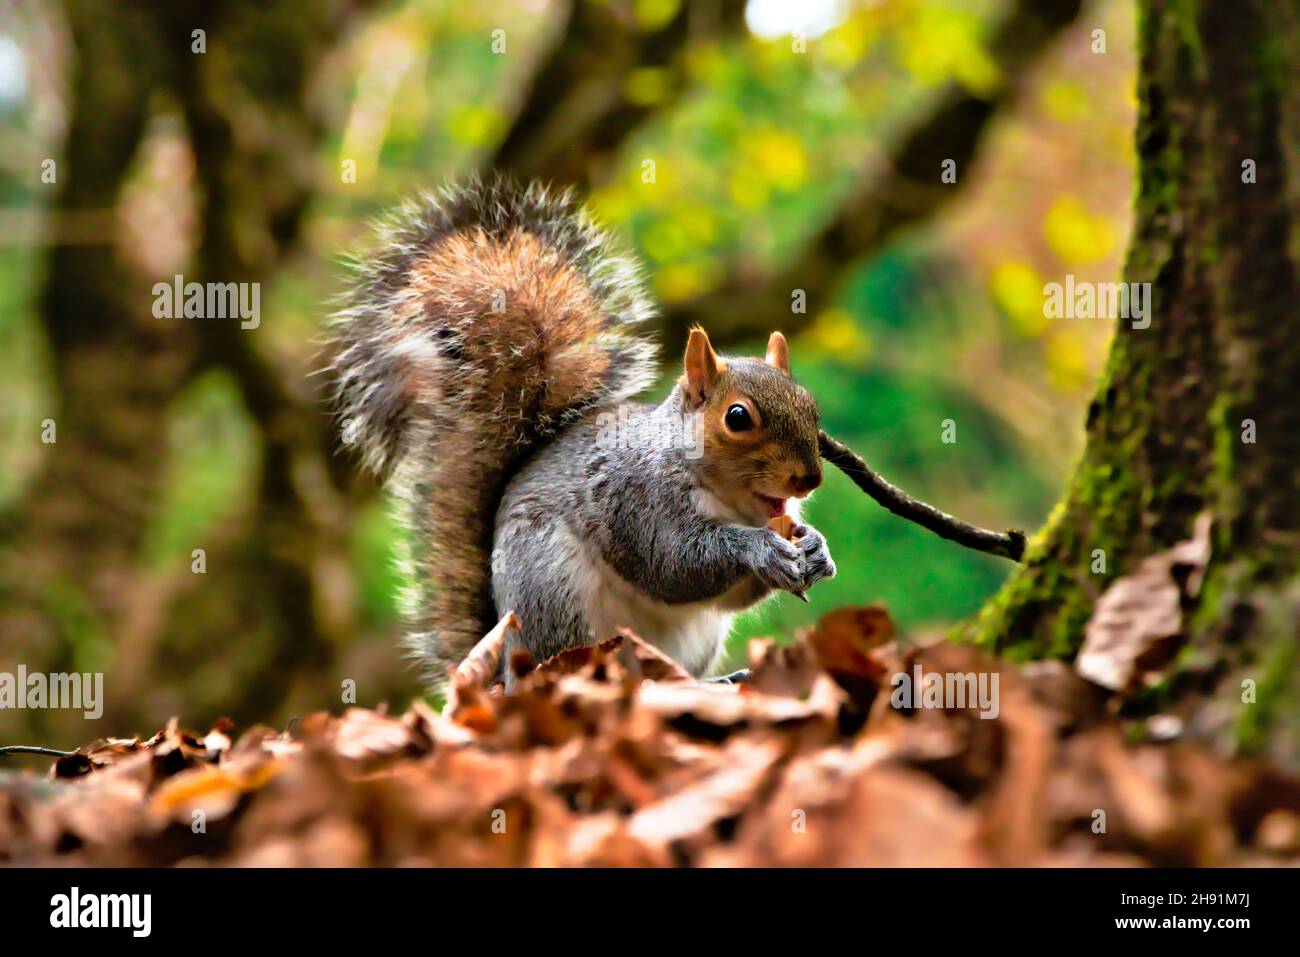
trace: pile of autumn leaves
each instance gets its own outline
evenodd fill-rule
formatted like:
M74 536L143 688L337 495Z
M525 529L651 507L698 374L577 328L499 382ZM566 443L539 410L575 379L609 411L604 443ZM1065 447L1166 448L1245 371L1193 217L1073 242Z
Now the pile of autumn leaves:
M884 611L865 608L836 611L785 647L759 640L751 646L754 680L750 686L698 684L650 646L628 634L532 668L526 660L507 663L525 676L516 694L489 687L511 619L502 622L458 671L448 705L440 715L421 704L400 717L359 708L297 720L284 732L254 726L235 738L226 723L199 737L171 726L148 740L110 738L57 761L48 775L6 773L0 784L0 863L108 865L855 865L1300 864L1300 783L1262 766L1224 761L1183 743L1129 744L1114 714L1115 697L1058 662L1012 667L959 644L912 646L896 640ZM892 676L920 672L998 674L997 717L981 717L979 708L891 707Z

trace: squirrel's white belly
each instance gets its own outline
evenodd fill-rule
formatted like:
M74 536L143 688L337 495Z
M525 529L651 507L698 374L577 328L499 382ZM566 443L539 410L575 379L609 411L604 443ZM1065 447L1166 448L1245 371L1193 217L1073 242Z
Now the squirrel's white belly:
M717 662L735 614L718 607L714 601L672 605L660 602L640 592L623 579L602 559L582 547L575 551L580 556L572 580L580 594L587 611L587 619L597 641L612 636L623 626L655 646L696 676L704 675Z

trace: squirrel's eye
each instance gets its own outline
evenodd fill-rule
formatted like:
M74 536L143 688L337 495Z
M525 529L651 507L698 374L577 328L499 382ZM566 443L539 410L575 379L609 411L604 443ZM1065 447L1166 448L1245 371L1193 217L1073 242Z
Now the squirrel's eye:
M748 411L742 404L734 404L727 410L724 421L727 428L733 432L743 432L752 429L754 424Z

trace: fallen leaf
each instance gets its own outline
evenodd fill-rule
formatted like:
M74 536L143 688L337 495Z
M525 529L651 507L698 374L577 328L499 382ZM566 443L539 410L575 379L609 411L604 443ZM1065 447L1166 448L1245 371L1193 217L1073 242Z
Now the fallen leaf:
M1140 561L1133 571L1112 581L1097 602L1085 631L1085 638L1075 662L1076 670L1085 678L1114 691L1128 691L1157 672L1174 657L1183 637L1182 604L1185 598L1194 598L1198 593L1210 555L1211 516L1203 514L1196 519L1192 538Z

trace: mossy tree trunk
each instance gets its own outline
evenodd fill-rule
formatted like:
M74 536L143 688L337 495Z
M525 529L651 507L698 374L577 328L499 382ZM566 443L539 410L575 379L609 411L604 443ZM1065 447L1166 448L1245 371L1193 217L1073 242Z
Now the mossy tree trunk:
M1012 658L1069 657L1078 650L1096 599L1106 585L1145 557L1190 536L1195 516L1206 510L1214 517L1211 566L1194 607L1186 609L1188 639L1167 692L1195 691L1197 729L1242 750L1266 751L1288 763L1300 763L1300 651L1300 286L1300 4L1260 0L1227 4L1213 0L1144 0L1139 5L1139 191L1125 280L1152 284L1151 322L1145 330L1120 319L1108 364L1088 413L1086 451L1061 504L1030 548L1027 562L972 626L975 638ZM1257 682L1257 703L1242 703L1243 679Z

